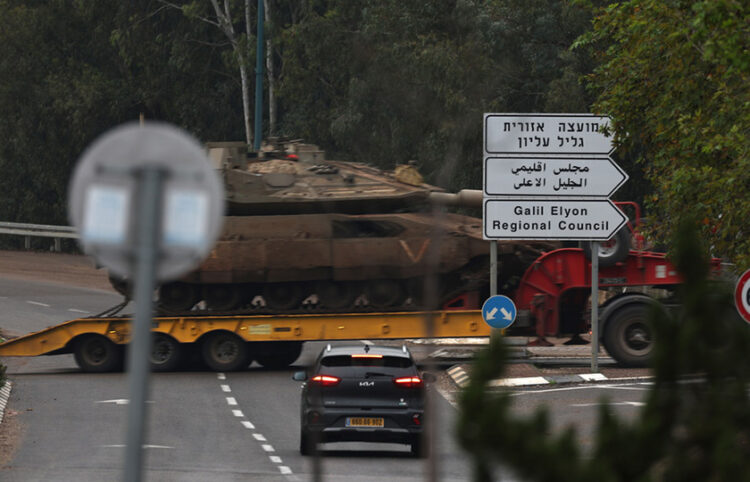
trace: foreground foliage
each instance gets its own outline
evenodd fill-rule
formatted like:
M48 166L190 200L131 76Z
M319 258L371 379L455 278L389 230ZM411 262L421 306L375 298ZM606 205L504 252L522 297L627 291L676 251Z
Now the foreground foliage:
M715 481L750 480L750 401L748 397L750 337L749 327L740 320L732 303L731 286L708 280L709 266L704 248L700 246L691 227L678 229L674 261L686 281L680 289L681 308L672 314L654 305L651 321L657 337L653 365L654 382L639 417L632 422L621 421L602 403L592 454L583 455L577 445L573 428L551 436L549 419L545 409L528 418L516 418L511 411L511 398L506 394L491 394L484 390L487 382L501 376L506 358L505 349L499 339L495 339L478 360L472 371L470 384L461 396L458 435L461 444L474 460L476 481L491 480L493 467L501 463L528 480L551 481L644 481L648 480Z
M631 0L616 3L597 9L592 31L577 42L598 50L598 66L589 78L589 85L599 98L593 107L614 117L616 135L623 147L638 155L655 192L647 198L651 216L662 221L656 233L663 240L669 239L683 210L687 207L699 217L702 236L710 241L714 255L727 258L746 270L750 266L750 77L750 2L735 0Z

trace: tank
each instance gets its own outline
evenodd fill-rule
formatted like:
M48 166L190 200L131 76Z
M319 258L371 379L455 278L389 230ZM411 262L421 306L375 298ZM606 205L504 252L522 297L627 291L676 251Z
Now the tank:
M159 290L159 305L164 312L195 310L290 313L314 309L327 312L370 310L410 310L439 307L466 292L489 292L489 244L483 240L481 218L445 212L444 206L481 207L481 192L468 190L455 194L425 183L413 164L395 166L394 171L384 171L359 163L328 160L316 146L295 141L277 139L265 144L257 155L247 156L244 143L208 144L208 152L215 168L221 170L227 193L227 211L223 234L206 260L195 270L179 280L162 285ZM505 278L520 277L527 265L547 246L503 241L499 250ZM122 293L125 284L115 283ZM426 286L432 286L429 300Z

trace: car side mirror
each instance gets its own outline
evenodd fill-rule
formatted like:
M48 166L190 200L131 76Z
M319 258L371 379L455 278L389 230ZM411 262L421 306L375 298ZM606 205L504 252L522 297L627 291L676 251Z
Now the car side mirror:
M423 380L429 383L435 382L437 378L433 373L428 372L424 372L422 375Z
M306 371L295 371L292 377L294 381L306 381L307 379L307 375Z

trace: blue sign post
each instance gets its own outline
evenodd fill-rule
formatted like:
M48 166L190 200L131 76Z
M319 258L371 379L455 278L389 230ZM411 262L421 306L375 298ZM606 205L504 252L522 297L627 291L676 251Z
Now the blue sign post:
M482 307L482 315L485 322L493 328L500 329L508 328L515 320L517 314L517 310L513 301L505 295L495 295L486 300Z

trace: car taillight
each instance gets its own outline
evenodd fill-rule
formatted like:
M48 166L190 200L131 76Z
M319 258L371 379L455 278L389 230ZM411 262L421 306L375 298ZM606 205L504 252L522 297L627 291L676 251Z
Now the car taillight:
M322 386L334 386L340 383L341 379L339 377L327 375L317 375L311 378L311 382L318 384Z
M409 377L400 377L393 380L395 385L405 388L417 388L422 386L423 382L421 378L416 376Z

